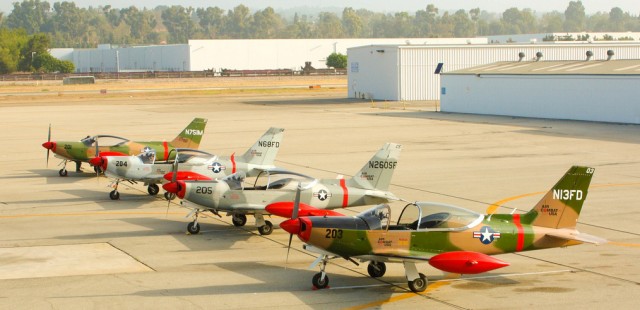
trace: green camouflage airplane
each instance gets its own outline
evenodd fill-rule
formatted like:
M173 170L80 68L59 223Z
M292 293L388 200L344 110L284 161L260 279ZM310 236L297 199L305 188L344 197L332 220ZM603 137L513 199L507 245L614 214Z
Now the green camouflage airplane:
M91 159L91 164L100 167L106 176L114 179L114 189L109 195L112 200L119 199L118 185L121 181L142 182L148 186L149 195L156 195L159 191L158 185L164 181L189 180L211 180L224 178L234 173L241 172L248 176L255 176L262 171L275 168L274 162L282 141L284 129L273 127L267 130L242 156L218 156L199 150L179 148L175 149L178 154L175 159L168 160L158 159L154 150L148 150L136 156L102 156ZM169 201L172 197L167 192L165 196ZM177 171L174 178L173 168Z
M266 206L268 211L275 215L287 215L286 211L278 214L276 210L283 210L283 204L293 209L292 219L283 222L279 225L290 234L296 234L305 244L304 249L321 254L315 262L321 262L321 272L313 276L312 283L317 288L326 288L329 282L325 269L328 259L342 257L357 264L355 260L368 261L368 274L373 277L382 277L386 270L385 262L403 262L409 287L414 292L425 291L428 282L426 276L418 272L415 263L425 262L442 271L463 274L477 274L510 265L490 255L569 246L584 243L601 244L607 240L577 232L576 225L594 170L588 167L573 166L530 212L522 214L502 214L482 215L466 209L437 203L417 202L405 206L396 224L390 223L390 208L385 203L351 217L334 215L297 217L295 207L287 202Z
M194 234L199 233L198 214L203 211L210 211L217 215L219 210L231 215L233 224L237 226L245 226L247 213L254 215L259 232L264 236L272 233L272 222L264 220L264 215L270 215L265 210L265 206L273 202L293 200L296 193L297 179L302 178L311 185L302 193L302 198L305 203L319 209L333 209L382 203L399 199L388 190L401 149L401 145L387 142L352 178L326 179L318 180L296 173L280 169L265 170L258 175L250 186L244 187L244 176L233 175L227 179L208 181L178 181L164 184L163 188L168 192L173 193L183 200L181 204L188 208L192 208L195 216L194 221L187 226L188 232Z
M175 148L198 148L203 135L207 120L202 118L195 118L177 137L170 142L162 141L136 142L117 136L105 135L88 136L77 142L73 141L61 141L57 142L51 141L51 126L49 126L48 141L41 145L47 150L47 165L49 158L49 154L52 150L55 157L62 159L63 168L59 170L59 176L67 176L66 163L72 161L76 163L76 171L80 172L81 162L88 162L93 158L97 156L137 155L146 150L151 149L155 150L157 157L167 160L176 155L170 151Z

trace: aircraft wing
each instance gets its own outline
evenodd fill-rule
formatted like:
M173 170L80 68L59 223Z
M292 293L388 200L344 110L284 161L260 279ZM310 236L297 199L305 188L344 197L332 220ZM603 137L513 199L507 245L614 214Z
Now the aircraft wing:
M603 244L609 242L605 239L584 233L581 233L575 230L566 230L560 229L555 231L547 233L546 235L552 237L572 241L576 241L585 243L589 243L598 245Z

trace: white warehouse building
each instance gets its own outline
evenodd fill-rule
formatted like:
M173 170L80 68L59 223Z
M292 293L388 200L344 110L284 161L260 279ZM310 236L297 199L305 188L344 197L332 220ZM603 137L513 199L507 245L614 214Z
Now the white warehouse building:
M638 101L640 95L640 60L608 60L587 61L575 61L501 62L442 74L442 87L441 108L442 112L449 112L542 118L640 124L640 105Z
M213 70L219 73L221 69L242 70L283 69L300 70L308 60L317 69L326 68L326 57L335 52L347 55L347 48L370 44L463 44L467 43L484 44L488 42L486 38L411 38L379 39L265 39L229 40L189 40L187 44L118 47L107 44L100 45L95 49L52 49L51 54L58 59L73 61L77 72L114 72L137 71L194 71Z
M571 44L511 44L421 45L371 45L348 48L348 97L376 100L407 101L440 100L440 75L435 72L443 73L503 61L518 61L527 62L545 60L585 60L589 51L591 60L616 59L640 59L640 43L575 43Z

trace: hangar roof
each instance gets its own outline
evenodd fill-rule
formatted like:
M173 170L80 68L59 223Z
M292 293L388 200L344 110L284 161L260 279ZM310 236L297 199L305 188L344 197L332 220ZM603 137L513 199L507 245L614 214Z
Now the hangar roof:
M477 75L481 74L486 75L640 75L640 60L636 59L630 60L594 60L588 61L584 60L578 61L520 61L498 62L480 66L448 72L442 74L461 75L465 75L470 74Z

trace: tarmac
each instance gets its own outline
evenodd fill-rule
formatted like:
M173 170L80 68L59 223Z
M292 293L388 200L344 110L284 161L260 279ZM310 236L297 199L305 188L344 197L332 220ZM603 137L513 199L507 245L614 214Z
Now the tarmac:
M638 309L640 288L640 125L631 125L442 113L430 102L373 102L347 99L346 88L210 94L168 91L160 94L49 95L27 96L0 95L0 133L4 147L0 157L0 309L140 309L271 309L275 308L316 309L515 309ZM302 249L302 242L295 237L286 262L288 234L278 227L270 236L260 236L250 216L246 227L234 227L229 216L200 218L201 232L197 235L185 234L189 210L148 194L144 185L120 183L121 200L109 200L110 179L99 177L84 163L84 173L73 172L75 164L68 164L69 177L58 177L60 159L49 157L48 167L44 143L51 123L52 140L79 140L87 135L110 134L137 140L171 140L195 116L209 119L201 149L221 155L243 152L270 126L285 127L285 136L276 162L279 166L320 178L352 175L387 141L404 145L390 190L407 201L438 201L484 213L494 204L500 205L497 212L522 212L532 207L572 164L588 165L596 170L577 228L582 232L608 239L609 243L500 255L511 266L479 275L449 275L424 264L417 266L431 281L425 293L416 294L409 291L401 264L388 264L386 276L375 280L367 275L365 263L358 266L344 259L333 259L328 266L330 289L314 290L310 280L319 268L308 269L316 257ZM405 202L393 202L391 217L396 219ZM352 215L369 207L343 211ZM272 217L275 226L284 219Z

